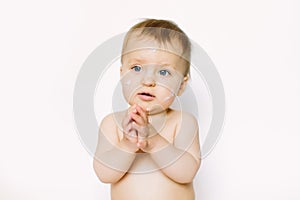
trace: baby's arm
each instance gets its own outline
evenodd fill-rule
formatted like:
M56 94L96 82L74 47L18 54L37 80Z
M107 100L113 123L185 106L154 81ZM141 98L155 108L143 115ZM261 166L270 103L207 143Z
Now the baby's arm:
M143 145L141 148L143 151L149 153L151 157L159 167L164 174L174 181L180 183L188 183L192 182L194 177L198 170L200 165L200 149L198 131L198 127L197 120L191 115L186 113L182 113L182 120L175 138L173 144L169 143L166 139L159 134L157 134L147 139L147 144ZM141 130L143 129L137 126L137 130Z
M135 153L138 149L135 143L131 141L129 137L123 137L120 141L117 132L117 127L114 121L113 115L108 115L110 116L105 117L102 122L100 127L99 134L98 143L96 151L94 158L93 166L96 173L98 177L102 182L107 183L115 183L119 181L126 173L130 167L135 158Z
M192 182L199 168L201 162L200 157L200 151L198 135L198 129L197 122L192 121L188 124L185 124L177 135L173 144L169 143L166 139L159 135L159 134L149 140L149 145L152 150L151 157L161 169L162 172L171 179L176 182L183 184Z

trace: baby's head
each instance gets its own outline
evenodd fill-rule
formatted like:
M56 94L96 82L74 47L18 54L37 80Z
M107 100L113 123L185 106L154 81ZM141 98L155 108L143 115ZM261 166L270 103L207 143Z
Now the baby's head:
M121 62L123 62L123 58L127 53L143 48L155 48L163 50L168 51L177 55L181 57L185 62L184 66L186 70L186 74L190 73L189 72L190 66L191 44L189 39L187 35L174 23L168 20L147 19L133 26L127 33L124 40L123 44ZM144 44L140 44L143 40Z
M147 19L137 24L130 29L126 35L123 44L121 62L122 63L121 70L122 84L124 97L130 105L138 104L154 113L162 110L166 110L172 103L177 95L180 95L184 89L189 76L190 64L191 45L189 39L183 31L174 23L166 20Z

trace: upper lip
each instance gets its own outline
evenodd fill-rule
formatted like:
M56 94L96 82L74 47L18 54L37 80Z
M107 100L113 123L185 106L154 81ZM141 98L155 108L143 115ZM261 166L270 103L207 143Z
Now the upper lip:
M146 95L147 96L154 97L156 96L151 93L152 92L142 91L144 92L139 92L138 95Z

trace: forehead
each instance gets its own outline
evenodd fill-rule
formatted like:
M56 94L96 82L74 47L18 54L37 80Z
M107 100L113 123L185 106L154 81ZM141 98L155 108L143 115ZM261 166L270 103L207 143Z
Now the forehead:
M165 66L169 66L183 73L185 72L185 62L181 55L181 48L176 48L177 44L167 44L163 45L159 43L153 39L145 38L139 39L141 38L132 38L127 41L127 44L123 50L122 61L124 65L133 64L139 64L143 65L149 64Z
M130 35L124 43L123 46L123 54L125 54L141 49L156 49L163 50L167 52L172 53L176 55L181 56L183 55L183 48L177 39L170 39L170 41L163 41L165 42L160 41L160 42L156 39L151 37L142 35L138 35L137 33L131 33Z
M178 65L181 61L182 59L178 56L164 50L147 48L149 49L141 49L133 51L124 55L123 56L123 62L129 64L148 64L167 65L171 65L174 67Z

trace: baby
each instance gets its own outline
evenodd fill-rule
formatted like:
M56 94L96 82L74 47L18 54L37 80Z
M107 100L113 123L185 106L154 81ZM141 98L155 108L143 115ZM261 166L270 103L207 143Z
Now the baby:
M127 110L110 114L103 119L100 126L98 143L94 159L94 169L98 177L102 182L111 184L111 199L116 200L195 200L193 185L193 179L200 167L200 151L197 120L192 115L182 111L169 108L173 102L184 90L189 78L191 44L185 33L175 23L165 20L147 19L133 26L126 35L123 44L120 73L123 93L124 97L130 106Z

